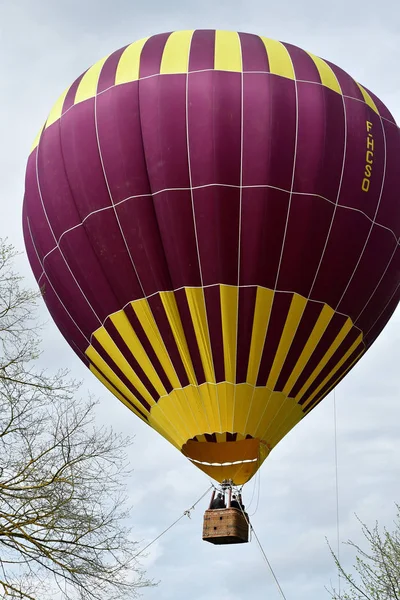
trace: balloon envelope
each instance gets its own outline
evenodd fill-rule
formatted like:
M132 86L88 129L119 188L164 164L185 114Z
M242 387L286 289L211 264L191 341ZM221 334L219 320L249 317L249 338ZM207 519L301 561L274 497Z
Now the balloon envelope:
M400 168L400 136L393 118L380 100L336 66L294 46L255 35L233 32L197 30L160 34L134 43L97 62L74 82L57 101L34 144L27 166L23 221L26 246L31 265L53 319L78 356L117 398L216 480L231 478L239 485L251 478L273 447L324 398L362 356L386 324L399 300L400 264Z

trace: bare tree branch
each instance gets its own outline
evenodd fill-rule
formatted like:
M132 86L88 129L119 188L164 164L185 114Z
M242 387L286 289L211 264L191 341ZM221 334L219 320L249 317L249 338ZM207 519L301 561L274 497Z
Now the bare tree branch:
M68 373L63 370L53 375L37 368L35 362L39 355L40 330L35 312L35 303L38 295L21 288L21 278L13 272L12 265L15 254L14 249L0 240L0 592L5 599L34 600L56 598L67 600L113 600L135 598L141 588L152 584L145 577L135 558L137 547L126 524L129 515L123 485L130 472L127 465L126 450L131 441L116 434L110 429L95 427L94 417L95 401L91 398L83 401L75 397L79 383L68 380Z
M344 582L345 591L339 591L332 587L327 590L334 600L400 600L400 506L397 505L398 512L393 531L389 532L385 527L380 533L378 522L372 529L360 521L362 532L367 545L367 550L351 541L346 542L356 551L356 561L353 566L354 574L347 573L329 545L329 547L337 567L340 579Z

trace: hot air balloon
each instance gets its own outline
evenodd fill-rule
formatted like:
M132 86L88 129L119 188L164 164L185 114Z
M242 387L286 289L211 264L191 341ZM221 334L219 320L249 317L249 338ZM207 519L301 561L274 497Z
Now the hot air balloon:
M50 313L68 343L98 379L136 415L181 451L191 462L218 482L229 480L238 485L248 482L277 443L330 392L371 346L391 316L400 298L400 136L396 123L382 101L338 67L295 46L256 35L224 31L196 30L159 34L137 41L107 56L83 73L57 100L33 146L28 160L23 215L24 238L30 263Z

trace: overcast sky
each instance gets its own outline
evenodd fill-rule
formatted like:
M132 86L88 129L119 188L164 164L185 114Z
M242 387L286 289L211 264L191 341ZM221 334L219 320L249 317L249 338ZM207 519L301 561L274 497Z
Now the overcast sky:
M337 0L329 4L316 0L205 0L201 2L190 0L70 0L66 3L47 0L0 0L1 51L0 56L0 127L2 142L0 146L0 237L6 236L22 251L21 214L25 167L30 147L57 96L86 68L103 56L132 41L156 33L178 29L209 28L231 29L256 33L296 44L337 64L380 97L400 123L400 5L397 0ZM246 505L255 491L250 513L259 507L251 519L288 600L319 600L329 597L324 587L337 577L325 538L336 548L336 512L333 401L331 394L281 442L262 467L259 478L247 485L245 496ZM400 314L398 310L371 350L337 389L340 540L359 539L359 529L354 513L369 524L376 519L390 526L395 514L394 501L400 502L400 377L399 368ZM134 507L131 518L136 538L144 545L179 517L207 488L210 481L171 446L127 411L84 367L50 321L44 333L44 360L51 369L67 365L76 377L84 380L83 394L90 390L101 399L98 421L111 423L115 429L137 436L130 455L134 473L128 485ZM280 598L255 541L244 546L215 547L201 541L202 511L207 507L208 497L199 504L189 521L186 517L149 549L144 565L150 578L161 581L159 588L144 590L144 599L237 600L253 596L274 600ZM24 255L18 263L30 286L35 284ZM342 547L341 552L346 567L351 567L352 554Z

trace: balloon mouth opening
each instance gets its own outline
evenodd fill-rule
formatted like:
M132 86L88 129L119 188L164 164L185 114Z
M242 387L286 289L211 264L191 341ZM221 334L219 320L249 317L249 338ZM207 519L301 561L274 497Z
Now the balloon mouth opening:
M245 460L220 463L216 462L212 463L204 461L201 461L188 457L191 462L204 465L211 466L218 466L222 467L227 466L238 465L248 463L257 462L258 458L249 459L245 459Z
M182 453L196 466L217 481L221 482L225 479L231 479L236 484L241 484L247 482L257 471L263 459L260 455L260 450L261 440L257 438L251 438L242 440L222 441L222 442L206 440L207 441L189 440L182 446Z

